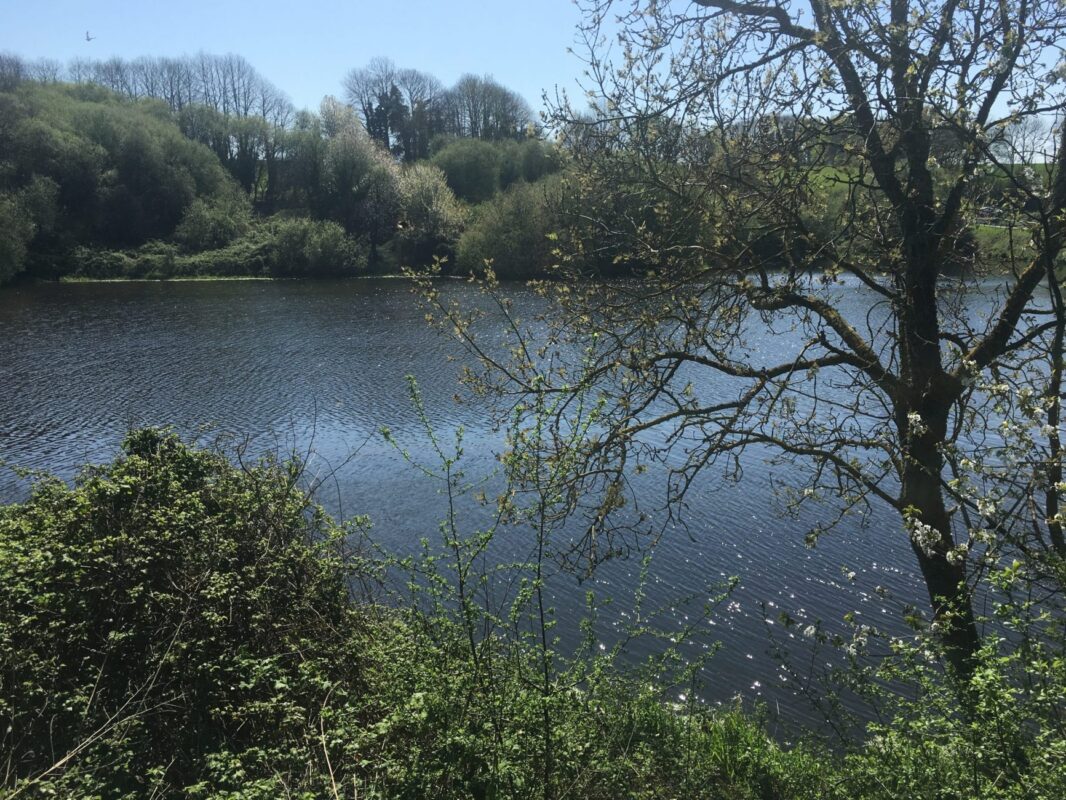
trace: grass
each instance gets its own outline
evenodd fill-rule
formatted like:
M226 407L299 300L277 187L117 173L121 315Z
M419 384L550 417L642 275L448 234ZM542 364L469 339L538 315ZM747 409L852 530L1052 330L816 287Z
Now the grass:
M975 224L972 229L979 253L981 269L984 274L1001 275L1009 275L1026 267L1036 255L1027 229L1021 226L1009 227L987 224ZM1061 278L1066 272L1063 256L1059 256L1057 270Z

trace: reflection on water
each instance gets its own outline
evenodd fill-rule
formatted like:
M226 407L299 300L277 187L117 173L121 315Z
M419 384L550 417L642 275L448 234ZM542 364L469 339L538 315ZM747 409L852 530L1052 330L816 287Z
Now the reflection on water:
M378 433L385 425L415 457L429 459L425 434L407 394L406 374L417 377L431 421L445 441L458 426L465 428L465 470L470 475L491 473L502 440L484 404L457 398L460 349L428 328L405 283L362 279L345 282L244 282L48 285L0 290L0 458L18 466L51 471L69 479L80 464L111 458L125 430L140 424L171 424L187 435L230 435L254 450L313 450L309 470L321 481L320 500L336 514L370 514L375 539L390 549L411 553L423 536L434 536L445 509L438 485L414 471ZM804 547L804 533L835 510L810 508L799 519L781 516L771 496L772 470L754 453L746 462L743 485L733 486L707 474L690 495L684 526L668 530L655 551L644 609L658 607L675 627L696 616L717 582L739 575L737 592L710 617L708 630L724 647L711 663L703 696L720 703L738 694L779 702L787 716L806 718L814 712L791 699L795 688L767 654L770 632L786 641L802 639L798 631L817 618L837 626L846 610L881 622L894 616L901 602L922 599L908 546L893 515L881 512L851 519L812 550ZM640 572L639 558L611 562L584 584L565 574L553 586L563 642L574 642L588 588L618 600L601 613L604 639L633 619L632 593ZM528 533L515 529L499 543L499 554L524 555L530 548ZM0 475L0 500L9 501L25 495L26 483L6 469ZM784 611L801 624L787 631L776 620ZM761 346L776 350L788 344L768 335ZM891 605L874 592L879 585L896 596ZM633 647L638 659L653 648L647 644ZM706 641L689 645L695 653L707 647ZM472 526L479 511L467 510ZM468 291L458 284L445 291Z

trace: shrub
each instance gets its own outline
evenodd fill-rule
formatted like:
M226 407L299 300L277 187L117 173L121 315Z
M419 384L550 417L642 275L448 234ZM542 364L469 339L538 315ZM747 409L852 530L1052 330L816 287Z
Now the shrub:
M401 175L399 185L401 212L401 224L397 235L400 257L411 265L419 266L428 263L433 255L448 255L462 231L465 216L464 210L447 184L443 172L438 168L425 163L416 163L407 167Z
M269 267L271 274L281 277L336 276L351 275L366 268L367 251L346 234L339 224L329 221L317 221L301 218L288 219L275 217L269 224L272 241L269 247Z
M452 142L441 149L432 159L432 163L443 171L449 186L459 198L471 203L479 203L489 199L496 193L499 183L500 157L498 148L491 143L475 139L460 139Z
M497 274L502 278L522 278L543 274L553 262L555 245L550 236L559 224L552 210L552 197L559 187L555 181L542 181L536 184L519 183L478 209L474 219L460 239L458 246L458 266L465 271L477 271L487 261L491 261Z
M251 207L246 195L235 187L212 197L198 198L189 206L175 232L174 238L186 252L196 252L224 247L248 232L252 224Z
M299 467L267 460L247 469L236 469L221 455L189 448L170 433L146 429L129 435L113 464L83 472L73 489L54 479L39 483L26 503L0 508L0 713L8 788L36 781L42 795L128 797L241 789L248 798L258 785L279 792L289 781L323 789L328 769L320 764L322 727L331 702L341 703L361 686L359 650L352 643L363 622L348 599L347 576L333 548L341 534L298 489Z

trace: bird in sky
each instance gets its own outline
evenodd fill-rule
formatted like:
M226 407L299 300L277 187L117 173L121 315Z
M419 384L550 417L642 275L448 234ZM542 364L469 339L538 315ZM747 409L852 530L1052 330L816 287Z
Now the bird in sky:
M89 42L93 41L96 37L94 37L90 36L90 32L86 30L85 37L86 41Z

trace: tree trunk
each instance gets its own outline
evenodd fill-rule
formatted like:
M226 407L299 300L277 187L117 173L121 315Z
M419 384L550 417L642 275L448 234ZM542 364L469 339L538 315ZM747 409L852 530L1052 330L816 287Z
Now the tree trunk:
M937 215L932 177L927 167L929 139L919 126L920 108L912 109L911 127L904 135L909 166L906 197L895 205L903 240L904 267L898 281L903 300L897 307L899 329L901 393L895 398L896 423L904 458L901 499L904 511L929 529L924 537L912 535L911 540L931 602L937 634L943 644L948 663L958 677L968 679L973 673L975 656L981 644L966 578L966 558L948 558L955 545L941 484L944 465L942 448L946 441L950 412L960 389L959 381L948 374L943 367L937 286L944 242L935 232Z
M943 440L941 419L946 420L946 412L941 415L928 412L932 418L924 431L916 435L907 420L901 431L905 441L909 441L901 498L904 506L916 521L929 526L932 535L928 537L912 536L911 541L930 598L937 635L944 645L947 661L958 677L968 679L973 673L975 656L981 644L966 576L966 558L950 559L949 554L954 547L950 518L946 509L940 482L943 460L939 447Z

